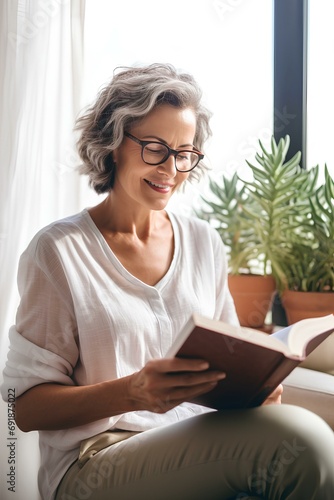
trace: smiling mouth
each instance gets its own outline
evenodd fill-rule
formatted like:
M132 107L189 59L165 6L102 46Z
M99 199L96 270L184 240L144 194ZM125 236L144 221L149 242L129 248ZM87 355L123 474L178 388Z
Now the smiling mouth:
M170 190L172 186L170 185L154 183L146 179L145 178L145 182L149 185L155 188L163 190L168 191Z

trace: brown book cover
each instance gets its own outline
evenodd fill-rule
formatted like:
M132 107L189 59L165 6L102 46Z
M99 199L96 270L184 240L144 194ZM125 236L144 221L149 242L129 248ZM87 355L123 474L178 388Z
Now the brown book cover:
M243 327L236 327L194 314L189 320L165 357L177 356L204 359L208 361L212 370L226 371L226 378L218 382L217 386L209 392L196 398L193 402L217 409L227 409L248 408L260 405L299 363L334 331L334 315L328 315L323 317L306 319L298 322L271 335L255 330Z

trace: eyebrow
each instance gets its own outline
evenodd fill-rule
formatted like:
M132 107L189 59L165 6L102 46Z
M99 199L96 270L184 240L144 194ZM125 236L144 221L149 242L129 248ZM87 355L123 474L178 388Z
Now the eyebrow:
M167 145L168 147L168 143L163 139L157 136L151 135L147 135L149 136L144 136L143 139L151 139L151 138L155 139L160 142ZM178 147L177 149L186 147L190 147L195 149L195 146L192 144L183 144L179 146Z

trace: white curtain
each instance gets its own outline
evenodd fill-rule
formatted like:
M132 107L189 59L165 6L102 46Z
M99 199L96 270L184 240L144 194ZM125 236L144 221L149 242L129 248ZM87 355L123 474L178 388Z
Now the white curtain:
M73 124L81 105L81 86L83 70L83 39L85 0L1 0L0 5L0 261L0 350L1 374L5 362L8 344L8 328L14 321L18 298L16 288L16 275L19 256L35 233L43 226L54 220L82 209L80 182L76 168L78 163L74 146ZM8 429L8 406L1 402L0 481L0 499L38 499L36 480L38 457L35 434L24 435L15 429L15 480L15 492L7 489L12 485L8 482L10 470L8 441L13 438Z

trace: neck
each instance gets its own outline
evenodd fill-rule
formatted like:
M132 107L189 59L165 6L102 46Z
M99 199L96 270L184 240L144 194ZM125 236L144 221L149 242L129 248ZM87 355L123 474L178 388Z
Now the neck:
M106 199L96 206L89 210L90 214L98 228L102 231L110 234L121 233L136 236L140 239L145 239L151 235L154 231L159 231L162 225L166 223L167 214L164 210L158 211L148 210L144 207L140 207L126 206L117 204L111 191Z

